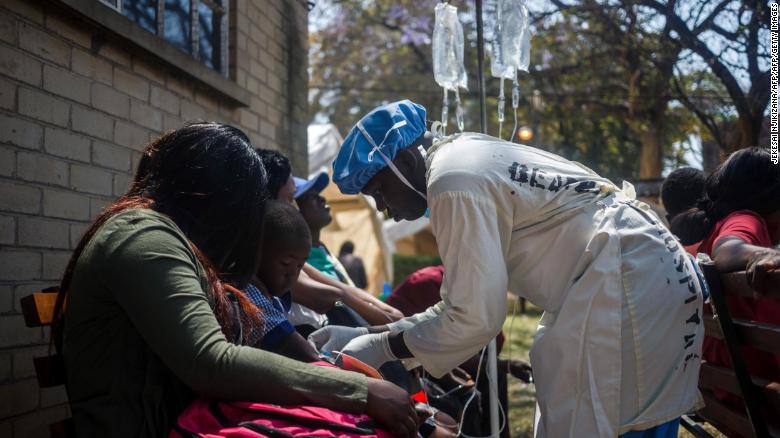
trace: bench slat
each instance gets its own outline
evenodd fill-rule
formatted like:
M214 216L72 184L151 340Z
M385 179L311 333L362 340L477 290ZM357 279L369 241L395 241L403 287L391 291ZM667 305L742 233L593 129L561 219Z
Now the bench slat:
M701 388L712 389L720 389L740 397L742 396L734 371L728 368L704 362L701 366L699 383ZM766 403L771 411L780 412L780 383L771 381L754 376L751 376L752 383L762 395Z
M758 349L774 354L780 354L780 327L773 325L736 319L732 321L740 344L749 345ZM714 338L722 340L723 336L719 323L712 315L704 315L703 319L705 328L705 334Z
M727 436L731 436L738 434L747 437L754 437L753 430L751 425L746 415L727 406L717 399L713 394L708 391L703 390L702 393L705 403L705 407L698 411L697 414L713 425Z
M755 292L750 286L747 280L747 274L743 271L729 273L722 273L720 276L724 295L755 297ZM767 274L767 284L771 286L767 294L760 296L762 297L771 298L776 300L780 300L780 271L774 271Z

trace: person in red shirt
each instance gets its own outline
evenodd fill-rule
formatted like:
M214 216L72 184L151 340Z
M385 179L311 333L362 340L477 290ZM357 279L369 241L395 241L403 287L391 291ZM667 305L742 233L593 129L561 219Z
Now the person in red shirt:
M671 229L685 246L701 241L693 253L709 254L720 272L747 270L753 287L760 292L765 292L769 286L764 281L766 272L780 269L780 253L771 247L777 241L780 222L780 166L772 164L768 150L760 148L747 148L734 153L707 178L705 198L699 201L696 207L678 215L672 220ZM733 318L780 324L780 303L771 299L730 296L727 300ZM743 352L746 362L751 373L774 381L780 380L780 357L752 348L744 347ZM706 336L703 348L703 358L710 363L732 366L723 342ZM726 398L721 393L718 398Z

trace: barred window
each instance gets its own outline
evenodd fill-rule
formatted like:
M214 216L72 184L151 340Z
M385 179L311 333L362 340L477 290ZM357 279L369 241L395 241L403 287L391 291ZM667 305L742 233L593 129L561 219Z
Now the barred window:
M227 77L227 37L228 27L227 16L228 0L97 0L128 18L142 28L163 38L171 44L195 58L208 67Z

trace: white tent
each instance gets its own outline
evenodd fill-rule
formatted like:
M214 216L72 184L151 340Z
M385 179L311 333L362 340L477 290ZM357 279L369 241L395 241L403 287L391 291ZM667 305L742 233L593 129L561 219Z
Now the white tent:
M308 126L308 149L309 173L312 174L324 171L330 171L333 159L334 159L343 140L334 124L312 124Z

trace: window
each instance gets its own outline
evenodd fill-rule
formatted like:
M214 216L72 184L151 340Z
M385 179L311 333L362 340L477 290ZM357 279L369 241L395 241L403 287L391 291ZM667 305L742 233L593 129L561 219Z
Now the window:
M120 13L144 29L163 38L171 44L195 58L208 67L227 77L227 34L228 30L227 15L227 4L229 0L98 0Z

